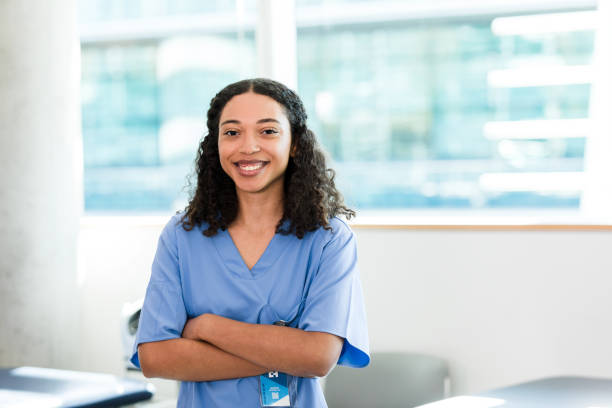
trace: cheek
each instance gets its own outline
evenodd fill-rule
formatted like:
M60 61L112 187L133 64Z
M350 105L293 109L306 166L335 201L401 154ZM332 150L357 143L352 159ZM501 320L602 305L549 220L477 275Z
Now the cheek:
M283 142L279 147L279 154L288 159L290 157L291 153L291 136L287 136L283 141Z
M228 157L231 153L231 146L227 142L223 142L219 141L218 146L219 158L221 162L222 162L228 158Z
M219 157L220 163L223 170L224 170L227 174L230 169L231 164L229 161L229 157L231 153L231 152L228 148L227 144L223 143L218 144Z
M287 161L288 161L289 157L290 150L290 146L285 146L284 144L282 145L277 145L269 152L273 152L273 154L279 162L283 163Z

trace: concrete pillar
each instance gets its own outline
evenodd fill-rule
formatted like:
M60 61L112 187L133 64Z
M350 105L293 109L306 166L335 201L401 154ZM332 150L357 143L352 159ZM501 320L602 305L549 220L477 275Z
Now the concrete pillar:
M76 282L77 244L80 214L82 210L82 152L80 134L79 82L80 76L76 1L1 0L0 5L0 324L0 366L32 365L65 368L76 367L79 318Z

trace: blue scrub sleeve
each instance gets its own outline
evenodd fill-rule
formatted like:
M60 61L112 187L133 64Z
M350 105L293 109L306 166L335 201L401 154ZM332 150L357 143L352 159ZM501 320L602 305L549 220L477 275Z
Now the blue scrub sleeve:
M186 321L187 315L182 295L181 282L179 270L178 253L176 241L175 217L173 217L163 230L160 236L157 249L152 266L152 271L140 316L139 323L132 355L130 360L136 367L140 368L137 350L139 344L149 342L180 338Z
M357 256L355 238L353 232L342 221L333 226L333 237L323 248L321 259L317 273L310 286L298 327L306 331L317 331L330 333L345 339L339 359L337 364L353 367L363 367L369 364L369 344L365 309L362 290L357 265Z

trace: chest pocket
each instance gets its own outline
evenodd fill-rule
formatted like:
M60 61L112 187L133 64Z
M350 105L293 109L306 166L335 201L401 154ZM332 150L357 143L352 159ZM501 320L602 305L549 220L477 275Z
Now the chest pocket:
M295 279L290 287L283 290L275 290L279 288L272 288L269 293L268 303L261 307L258 317L257 322L261 324L273 324L277 322L284 322L284 325L291 327L297 327L305 305L311 283L306 274L302 279Z
M283 323L279 325L285 326L296 327L302 312L305 300L303 297L298 303L289 308L283 308L283 313L279 313L275 308L268 304L266 304L261 308L257 319L257 323L262 324L276 324Z

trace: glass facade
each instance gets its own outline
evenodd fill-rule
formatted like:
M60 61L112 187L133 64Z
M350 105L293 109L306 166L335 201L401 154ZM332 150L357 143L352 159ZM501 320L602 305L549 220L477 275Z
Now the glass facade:
M582 172L585 137L549 138L538 135L532 138L511 137L497 140L486 137L484 128L490 122L584 118L588 116L589 84L517 87L492 86L488 79L493 71L511 68L522 63L534 67L552 60L558 65L590 64L594 33L586 32L541 35L529 38L518 36L495 36L491 30L491 19L444 22L346 25L303 29L298 32L299 91L312 115L311 124L334 160L341 185L350 203L360 209L411 208L578 207L581 191L538 191L534 188L488 189L482 182L482 176L492 173Z
M85 167L84 176L85 210L89 212L167 212L185 206L189 191L188 178L193 171L193 164L199 141L205 133L205 114L211 98L226 84L254 75L255 57L254 35L252 31L170 37L157 40L84 44L82 50L82 123ZM86 10L82 10L91 21L118 18L144 17L193 12L205 13L209 11L235 13L234 2L173 2L169 1L125 2L114 2L106 9L101 2L86 1ZM148 9L138 8L147 4Z
M548 124L587 119L590 83L580 78L550 85L529 74L538 70L589 67L593 50L593 31L505 35L492 32L493 17L464 18L447 20L331 23L297 28L298 90L309 112L309 124L325 147L338 174L338 182L349 204L359 209L444 208L577 208L581 191L562 179L582 172L586 133L561 136L547 130ZM85 173L85 203L87 211L166 212L186 205L186 178L192 171L197 145L205 130L205 112L214 93L232 81L256 75L255 33L248 31L185 35L128 42L94 42L82 45L82 100ZM95 22L117 19L170 16L193 13L236 13L237 7L254 13L254 2L219 1L213 2L183 1L107 2L82 0L81 20ZM535 183L532 174L550 177L552 187ZM314 7L328 2L303 0L296 5ZM542 126L542 132L528 129L535 121Z
M79 19L81 23L122 20L135 20L147 18L160 18L174 16L226 12L235 13L238 7L243 7L247 12L255 10L255 0L153 0L79 0Z

